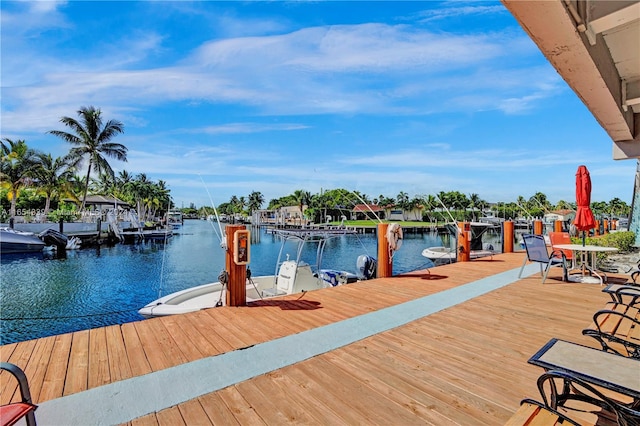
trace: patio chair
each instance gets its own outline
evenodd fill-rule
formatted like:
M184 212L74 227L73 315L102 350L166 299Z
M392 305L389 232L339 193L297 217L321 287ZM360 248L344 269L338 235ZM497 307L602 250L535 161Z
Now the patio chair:
M36 422L34 412L37 406L32 403L27 378L23 371L17 366L10 363L2 362L0 365L0 370L8 371L18 382L21 398L21 402L14 402L0 406L0 425L7 426L13 425L23 418L25 418L27 426L36 426Z
M640 358L640 319L639 309L634 306L621 303L614 303L610 302L605 309L599 311L594 314L591 328L584 329L581 334L595 338L602 345L602 350L624 356L635 358Z
M563 280L568 282L568 271L565 256L563 252L559 250L553 250L550 255L547 249L546 244L543 236L532 234L523 234L523 241L527 255L524 261L518 276L520 279L527 261L540 263L540 270L542 277L542 283L545 283L549 271L551 267L558 266L563 268Z
M550 232L548 233L551 246L555 250L560 250L565 256L566 261L571 264L570 269L573 270L579 269L577 267L576 259L572 250L564 249L555 249L555 245L566 244L573 244L569 232Z
M542 397L544 406L559 411L582 424L594 424L611 423L623 426L637 426L640 419L640 413L632 402L628 405L619 402L611 396L607 396L600 388L592 385L568 372L556 370L551 370L541 375L536 383Z

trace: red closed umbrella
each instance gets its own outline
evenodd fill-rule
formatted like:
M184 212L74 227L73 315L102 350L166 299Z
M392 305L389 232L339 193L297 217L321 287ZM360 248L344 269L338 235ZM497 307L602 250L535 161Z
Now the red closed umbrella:
M577 229L583 231L583 246L585 241L585 231L595 228L595 219L590 208L591 188L591 182L590 175L587 169L584 165L579 165L576 175L576 197L577 211L574 224Z

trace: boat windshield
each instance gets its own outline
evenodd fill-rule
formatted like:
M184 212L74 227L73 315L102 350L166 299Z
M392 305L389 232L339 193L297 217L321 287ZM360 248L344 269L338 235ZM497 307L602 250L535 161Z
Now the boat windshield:
M333 238L337 238L346 235L357 234L356 228L340 227L320 227L318 228L288 229L275 229L271 231L282 240L282 242L276 266L275 275L277 275L281 263L285 261L283 257L287 243L292 243L297 244L296 253L296 262L300 262L306 244L317 244L316 252L315 273L321 269L322 257L327 241Z

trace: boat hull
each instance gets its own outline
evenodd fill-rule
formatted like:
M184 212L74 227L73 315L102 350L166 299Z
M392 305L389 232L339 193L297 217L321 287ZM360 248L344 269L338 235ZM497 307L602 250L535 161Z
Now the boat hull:
M0 253L6 254L11 253L29 253L42 251L45 246L45 243L32 233L10 230L12 229L4 228L0 230Z

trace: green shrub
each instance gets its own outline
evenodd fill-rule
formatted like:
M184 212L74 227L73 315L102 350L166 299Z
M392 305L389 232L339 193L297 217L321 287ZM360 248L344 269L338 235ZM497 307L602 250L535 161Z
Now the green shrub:
M618 253L627 253L635 250L634 246L635 240L635 234L630 231L609 233L601 236L587 237L585 243L588 245L593 245L607 247L614 247L618 249ZM609 253L597 253L596 260L597 267L602 268L606 263ZM572 241L576 244L582 244L582 236L572 238Z
M601 236L590 237L586 238L586 245L594 245L608 247L613 247L617 248L619 252L624 253L634 250L635 234L629 231L609 233ZM582 244L582 236L573 238L573 241L577 244Z

